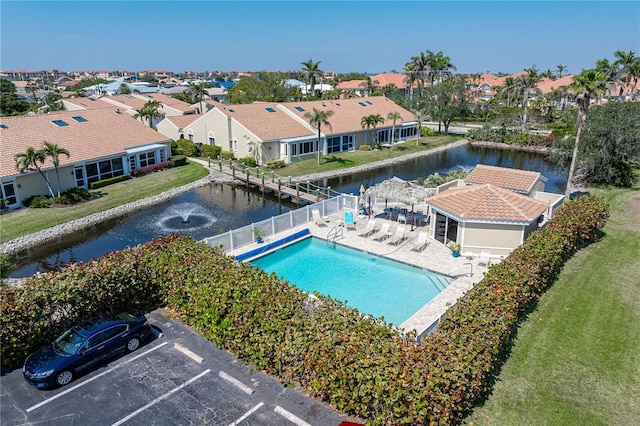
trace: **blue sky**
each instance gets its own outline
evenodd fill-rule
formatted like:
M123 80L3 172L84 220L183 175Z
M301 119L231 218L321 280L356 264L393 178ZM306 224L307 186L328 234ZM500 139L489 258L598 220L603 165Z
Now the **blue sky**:
M352 71L374 73L400 71L410 58L425 50L443 51L461 72L517 72L535 65L541 71L564 64L572 74L593 67L597 59L612 59L615 50L632 50L640 57L640 1L427 1L221 1L55 1L1 0L0 5L0 70L58 69L67 71L84 70L170 70L176 72L214 70L298 70L305 60L321 61L319 68L343 73Z

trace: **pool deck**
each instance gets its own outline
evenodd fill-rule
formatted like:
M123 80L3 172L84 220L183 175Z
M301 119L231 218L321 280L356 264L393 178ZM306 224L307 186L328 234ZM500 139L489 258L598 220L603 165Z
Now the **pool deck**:
M453 278L451 284L398 327L408 331L415 330L419 336L427 331L437 322L444 312L477 283L482 279L487 270L486 265L479 265L477 257L463 255L454 259L450 250L442 244L429 238L427 247L421 252L411 250L420 231L426 231L427 227L417 227L410 231L410 224L406 227L409 239L397 246L390 245L383 241L379 242L358 234L365 229L369 217L361 216L355 216L356 229L342 228L342 234L335 239L336 243L346 246L433 271ZM308 227L312 236L326 240L330 231L337 227L341 227L344 216L342 211L323 218L327 226L319 226L313 222L289 230L285 233L278 234L268 237L264 242L271 243ZM248 252L258 247L256 243L226 253L233 256ZM394 233L397 222L388 221L391 225L390 231ZM387 219L376 218L377 228ZM501 259L491 259L491 263L497 263Z

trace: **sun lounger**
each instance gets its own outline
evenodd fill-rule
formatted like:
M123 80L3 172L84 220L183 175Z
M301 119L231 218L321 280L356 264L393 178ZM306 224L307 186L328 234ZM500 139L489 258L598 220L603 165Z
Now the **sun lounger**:
M376 241L382 241L388 238L389 237L389 233L390 225L388 222L385 222L377 233L372 236L371 238Z
M344 213L344 225L348 231L349 228L350 229L356 229L354 220L353 216L353 212L348 211Z
M396 230L395 234L392 237L388 239L387 244L393 245L396 246L400 244L405 241L407 237L405 235L405 225L399 225Z
M318 209L312 209L312 213L313 219L316 225L320 227L324 227L328 225L326 223L324 220L320 215L320 213Z
M478 261L478 265L486 265L488 268L490 265L490 253L486 251L481 251L479 257Z
M420 231L419 235L418 236L411 249L413 251L421 252L422 251L428 246L428 233L424 231Z
M376 224L376 220L374 219L370 219L367 223L367 224L364 230L357 235L364 237L368 237L372 235L376 232L377 232Z

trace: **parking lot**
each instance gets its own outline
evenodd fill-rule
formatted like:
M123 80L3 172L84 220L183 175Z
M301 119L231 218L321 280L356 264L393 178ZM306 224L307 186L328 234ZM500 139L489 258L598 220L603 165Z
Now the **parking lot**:
M167 319L157 311L146 315L155 330L153 338L134 352L112 360L64 387L50 391L36 390L24 380L20 369L3 374L0 383L0 419L3 425L45 424L50 425L147 425L151 424L168 425L202 424L213 425L337 425L347 419L329 407L306 397L293 389L284 387L276 380L252 369L227 352L219 349L189 329Z

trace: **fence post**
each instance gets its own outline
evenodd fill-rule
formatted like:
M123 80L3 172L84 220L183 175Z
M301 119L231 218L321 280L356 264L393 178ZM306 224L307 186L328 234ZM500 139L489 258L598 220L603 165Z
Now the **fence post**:
M292 179L290 175L288 178L288 186L291 186L292 184Z
M249 190L250 185L250 169L245 166L246 179L247 185L247 190Z
M230 166L232 170L232 174L234 181L235 179L235 165L231 164Z
M300 184L296 183L296 200L299 207L300 200L299 189L299 185Z
M311 193L310 188L310 181L307 181L306 184L306 192L310 194Z
M211 159L212 158L208 157L208 166L210 169L211 165Z
M218 161L219 171L222 172L222 162L220 158L218 158Z
M265 194L265 176L263 172L261 175L262 182L262 186L263 198Z
M280 202L281 199L281 180L282 179L278 178L278 196Z
M272 169L271 174L271 182L274 183L275 179L275 173Z
M327 188L327 198L328 200L331 196L331 188L329 185Z

